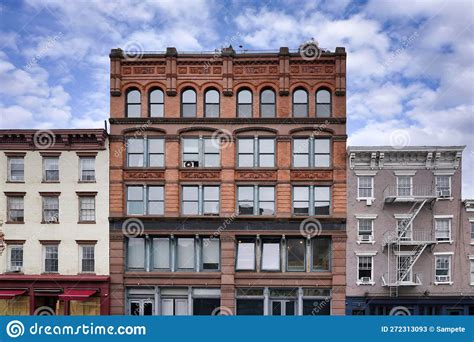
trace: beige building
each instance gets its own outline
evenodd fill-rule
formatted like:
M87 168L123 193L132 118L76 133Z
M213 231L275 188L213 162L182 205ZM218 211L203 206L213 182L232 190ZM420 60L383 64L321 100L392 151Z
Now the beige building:
M16 314L108 314L109 241L108 234L108 149L107 134L103 129L88 130L60 130L46 131L24 130L0 130L0 218L3 222L5 248L0 258L0 315Z

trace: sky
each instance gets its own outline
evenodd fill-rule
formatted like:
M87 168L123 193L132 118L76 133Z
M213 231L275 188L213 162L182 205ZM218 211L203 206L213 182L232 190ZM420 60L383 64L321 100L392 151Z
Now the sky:
M297 0L278 1L158 0L74 1L52 0L1 0L0 8L0 128L102 128L109 114L109 53L111 48L121 47L126 50L161 51L171 45L182 51L213 51L231 43L236 49L255 50L277 50L281 46L295 48L312 37L324 48L332 50L337 46L345 46L347 53L347 108L349 145L467 145L463 155L463 198L474 198L474 2L469 0L352 1L348 0L307 1Z

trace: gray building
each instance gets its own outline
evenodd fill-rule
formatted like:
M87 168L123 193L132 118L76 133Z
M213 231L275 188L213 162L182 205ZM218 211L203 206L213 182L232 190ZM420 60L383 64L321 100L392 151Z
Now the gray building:
M474 314L474 214L472 201L461 201L461 157L464 146L423 146L396 148L383 146L359 147L348 147L348 155L347 272L347 288L346 315L461 315Z

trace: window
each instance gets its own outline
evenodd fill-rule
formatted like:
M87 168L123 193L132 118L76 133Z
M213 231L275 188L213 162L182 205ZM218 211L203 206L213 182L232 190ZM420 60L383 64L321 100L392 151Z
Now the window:
M152 117L164 117L164 94L162 90L160 89L154 89L150 91L149 96L149 116Z
M358 241L361 242L369 242L373 241L374 233L373 227L374 221L373 219L372 219L361 218L357 220L358 224Z
M358 179L358 198L363 199L369 198L373 198L374 196L373 189L374 181L373 176L359 176Z
M471 241L474 241L474 221L472 221L470 222L471 232Z
M275 117L276 115L276 99L275 92L271 89L266 89L261 92L260 97L260 116L263 117Z
M287 263L287 271L305 271L306 259L306 244L305 239L299 239L291 238L287 240L287 257L286 255Z
M259 288L237 288L236 293L236 315L264 315L264 298L263 289Z
M164 186L127 186L127 215L164 215Z
M296 117L308 117L308 94L305 90L301 89L300 89L293 91L293 116Z
M183 150L183 167L187 168L206 167L220 167L220 142L218 138L182 138Z
M139 300L133 299L135 300L130 300L129 307L129 311L130 315L137 316L149 316L153 315L154 312L153 303L152 301L148 299L143 299Z
M247 118L251 118L252 116L252 93L250 90L244 89L245 90L240 90L237 95L237 115L238 117Z
M280 255L281 257L280 248L280 239L264 239L262 242L262 254L261 269L264 271L280 271Z
M331 140L324 138L316 138L311 137L309 138L297 138L293 140L293 167L298 168L309 167L313 168L324 167L329 167L331 164Z
M182 215L218 215L219 213L220 190L219 186L182 186Z
M188 302L187 298L162 298L161 301L161 310L162 310L161 314L165 316L183 316L188 315Z
M145 269L145 239L141 238L129 238L127 245L127 265L128 269Z
M82 245L81 247L80 245L80 250L81 256L80 254L81 266L81 272L94 272L95 270L95 246L93 245Z
M80 181L87 182L95 181L95 157L80 157Z
M46 223L58 223L59 221L59 197L57 196L43 196L42 200L43 208L43 222Z
M48 182L54 182L59 181L59 157L43 157L43 181Z
M398 218L396 219L397 225L397 232L400 239L400 240L405 241L411 241L413 238L413 233L412 222L410 222L410 217L405 217L407 218Z
M435 218L435 233L436 241L441 242L447 242L451 241L451 219L449 218Z
M303 289L303 315L309 315L313 316L322 315L331 315L331 303L330 290L326 289L316 288L311 289Z
M164 152L165 146L164 139L160 138L154 138L149 137L145 138L129 138L126 145L127 151L127 167L164 167Z
M220 244L218 239L204 238L201 245L202 255L202 270L207 271L219 270L220 258Z
M196 316L200 316L207 315L207 316L216 314L216 310L219 310L220 304L220 298L194 298L193 301L193 315Z
M7 178L9 182L23 182L24 180L24 158L22 157L8 157L8 176Z
M411 196L412 194L412 177L410 176L398 176L397 179L397 196Z
M437 196L440 197L451 197L451 177L446 175L437 175L436 178L436 186Z
M358 283L371 283L373 280L373 256L358 256Z
M311 215L330 215L331 199L331 194L330 187L320 186L293 186L293 214L306 216Z
M194 238L177 238L177 266L178 270L195 270L195 249Z
M23 266L23 246L21 245L10 245L8 246L9 256L9 271L18 272L16 271L21 271L21 270Z
M82 222L94 222L95 220L95 197L91 196L80 196L79 199L79 221Z
M474 285L474 258L471 258L470 261L470 284L473 285Z
M271 138L254 138L241 138L237 140L238 146L238 167L248 167L252 168L257 167L275 167L275 139Z
M45 245L44 247L43 245L44 251L44 271L47 273L57 273L58 271L58 245Z
M435 282L442 283L447 283L451 282L451 255L436 255L435 258Z
M130 118L137 118L141 116L141 94L139 90L135 89L132 89L127 92L126 99L126 116Z
M330 238L316 238L312 240L312 271L330 271L331 249L331 242Z
M255 270L255 258L256 244L255 239L238 239L237 246L237 255L236 270Z
M24 222L24 197L22 196L7 196L7 218L8 222Z
M220 115L220 95L218 91L214 89L211 89L206 91L205 96L205 117L219 117Z
M196 117L196 92L192 89L188 89L184 91L183 91L181 96L181 100L182 104L181 105L182 117Z
M238 186L237 190L238 202L238 211L239 215L274 215L275 211L275 188L272 186Z
M330 117L331 115L331 94L328 90L324 89L321 89L317 91L316 96L316 116L319 117Z
M153 238L153 268L161 270L169 270L171 267L171 257L170 238L166 237L160 237L158 238Z

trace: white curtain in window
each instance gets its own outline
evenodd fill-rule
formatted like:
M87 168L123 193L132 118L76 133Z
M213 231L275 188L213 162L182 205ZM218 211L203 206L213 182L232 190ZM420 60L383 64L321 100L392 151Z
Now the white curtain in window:
M275 243L271 242L273 243L264 243L263 245L262 258L262 269L267 270L279 270L280 268L280 243L276 242Z

